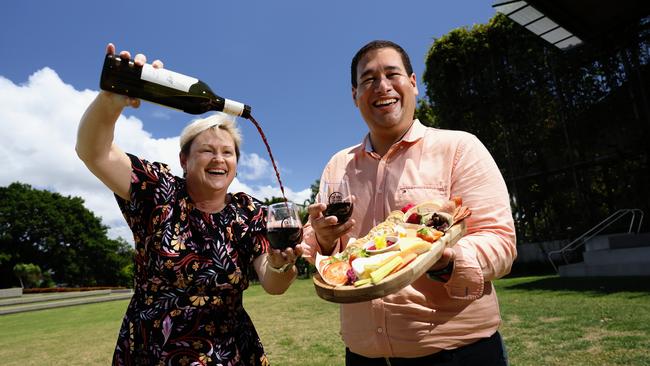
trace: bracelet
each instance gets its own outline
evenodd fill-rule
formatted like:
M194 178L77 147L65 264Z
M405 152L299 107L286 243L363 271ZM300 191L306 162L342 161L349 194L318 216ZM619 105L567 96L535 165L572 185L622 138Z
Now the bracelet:
M268 262L267 261L267 266L270 271L277 273L285 273L289 271L294 265L293 263L289 262L285 263L285 264L278 268L274 267Z

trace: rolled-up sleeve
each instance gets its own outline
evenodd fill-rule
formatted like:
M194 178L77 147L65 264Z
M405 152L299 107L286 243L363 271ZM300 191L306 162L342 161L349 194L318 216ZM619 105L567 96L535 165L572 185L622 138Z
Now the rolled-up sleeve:
M464 206L470 207L472 215L466 219L467 233L453 248L456 256L453 273L445 286L451 298L471 300L483 296L484 283L497 279L509 273L513 262L517 255L515 231L507 188L502 176L493 158L483 144L473 134L468 136L458 145L454 159L451 184L451 196L462 197Z

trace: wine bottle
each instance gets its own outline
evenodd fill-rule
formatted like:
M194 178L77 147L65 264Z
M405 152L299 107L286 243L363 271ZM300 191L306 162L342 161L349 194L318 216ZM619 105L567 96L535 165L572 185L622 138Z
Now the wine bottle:
M136 65L133 60L122 59L119 55L107 54L104 63L100 80L100 89L131 97L138 98L193 114L200 114L210 111L221 111L229 114L246 118L251 118L251 107L242 103L227 99L216 95L207 84L195 78L165 69L158 69L149 64L141 66Z

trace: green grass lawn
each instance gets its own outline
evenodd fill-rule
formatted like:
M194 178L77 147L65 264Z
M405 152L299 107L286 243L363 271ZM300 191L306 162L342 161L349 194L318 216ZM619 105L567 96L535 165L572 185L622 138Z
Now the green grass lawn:
M496 282L503 321L501 332L504 336L510 357L513 365L650 365L650 278L581 278L577 279L553 277L528 277L524 278L503 279Z
M498 280L496 284L503 317L502 334L505 339L512 365L650 365L650 278L568 279L553 277L527 277ZM3 365L106 365L110 363L116 337L127 301L110 302L0 316L0 359ZM253 286L246 292L245 306L255 323L273 365L343 365L344 348L338 333L339 325L338 306L316 297L311 280L298 280L284 296L272 296L265 294L260 286Z

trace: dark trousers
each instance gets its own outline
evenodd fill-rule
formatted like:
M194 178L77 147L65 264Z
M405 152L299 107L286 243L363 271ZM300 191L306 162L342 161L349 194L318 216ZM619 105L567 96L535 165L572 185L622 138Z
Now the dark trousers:
M426 356L414 358L368 358L352 352L346 347L346 366L507 366L508 362L506 349L500 334L497 332L490 337L481 339L474 343L451 350L445 350Z

